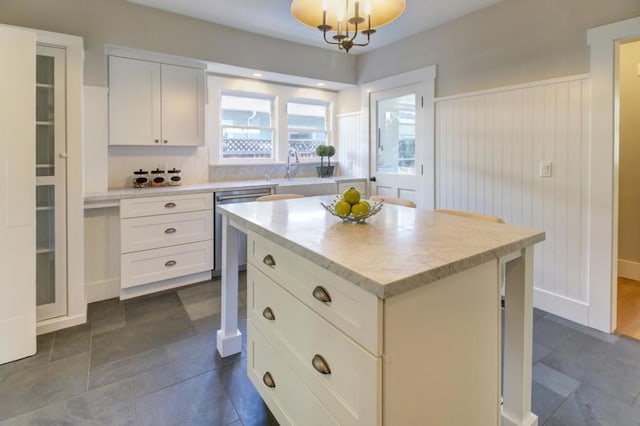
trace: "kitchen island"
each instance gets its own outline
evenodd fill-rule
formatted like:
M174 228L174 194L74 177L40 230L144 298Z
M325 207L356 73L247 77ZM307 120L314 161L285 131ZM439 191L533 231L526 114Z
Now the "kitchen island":
M239 231L248 234L248 307L247 370L250 378L280 424L324 424L537 425L537 417L531 412L532 284L533 245L545 239L543 232L390 205L363 224L344 223L321 208L320 201L330 201L330 197L309 197L300 199L219 206L216 210L223 215L222 321L216 346L222 357L241 352L241 336L237 326L237 243ZM500 295L505 282L504 383L501 393L501 326Z

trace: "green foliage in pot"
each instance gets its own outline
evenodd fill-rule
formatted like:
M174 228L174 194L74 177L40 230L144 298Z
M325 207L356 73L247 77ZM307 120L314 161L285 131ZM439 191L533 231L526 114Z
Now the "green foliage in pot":
M316 149L316 155L320 157L321 159L321 167L325 167L324 166L323 162L324 156L327 156L328 150L328 146L326 145L319 145Z
M326 155L328 158L328 166L331 166L330 162L330 158L334 155L336 151L334 146L329 145L327 146L326 147Z

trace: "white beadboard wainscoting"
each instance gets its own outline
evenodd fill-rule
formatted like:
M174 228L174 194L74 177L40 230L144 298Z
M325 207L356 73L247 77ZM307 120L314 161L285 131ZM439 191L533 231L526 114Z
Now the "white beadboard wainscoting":
M359 177L365 177L369 175L369 153L368 144L362 138L362 114L359 112L341 114L337 116L337 128L338 134L337 153L338 161L340 165L341 174L348 176Z
M546 240L535 247L534 300L537 307L586 325L588 321L589 295L588 288L588 222L590 81L587 74L436 99L436 207L463 210L500 216L508 223L546 231ZM551 162L551 177L541 177L541 162Z

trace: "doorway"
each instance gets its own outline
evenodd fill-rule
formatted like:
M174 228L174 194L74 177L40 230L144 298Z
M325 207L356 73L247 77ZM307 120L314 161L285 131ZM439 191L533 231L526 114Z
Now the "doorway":
M637 112L640 108L640 40L619 43L617 69L619 110L618 131L618 226L617 262L618 266L617 291L617 325L616 332L640 340L640 222L637 215L640 210L640 152L640 146L637 142L640 137L640 123L637 119Z

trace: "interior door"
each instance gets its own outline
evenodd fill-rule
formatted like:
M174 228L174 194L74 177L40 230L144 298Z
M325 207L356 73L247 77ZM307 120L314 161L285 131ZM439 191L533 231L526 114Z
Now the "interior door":
M35 148L35 98L34 93L35 81L36 41L34 33L0 25L0 113L0 206L0 269L2 273L0 280L0 364L35 354L36 348L35 261L35 175L34 170Z
M370 94L370 118L371 162L370 167L371 193L412 200L419 206L423 203L421 185L423 141L421 137L422 115L418 112L422 106L422 89L420 85L413 85L394 89L376 92Z

